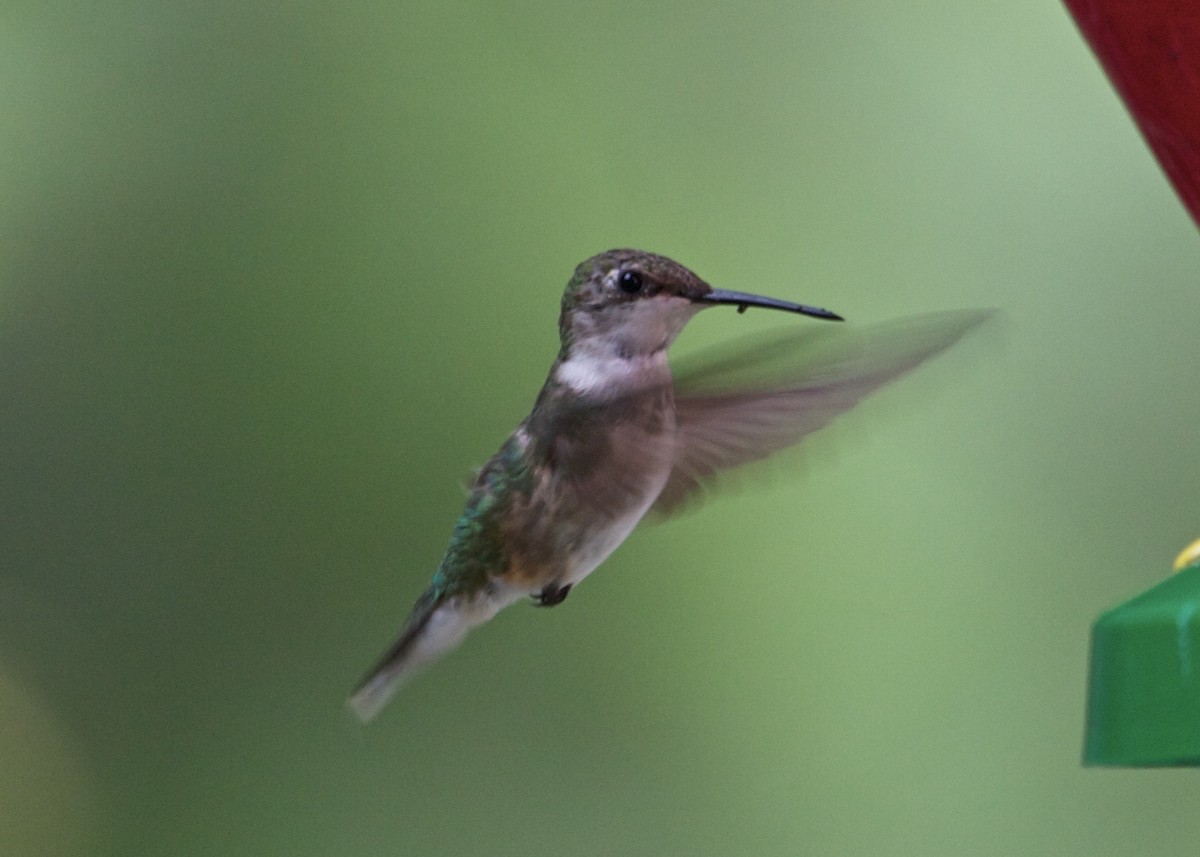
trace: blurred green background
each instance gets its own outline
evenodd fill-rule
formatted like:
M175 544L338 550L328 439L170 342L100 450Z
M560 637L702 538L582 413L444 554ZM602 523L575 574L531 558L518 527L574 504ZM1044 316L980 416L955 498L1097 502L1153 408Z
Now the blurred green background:
M1089 623L1099 611L1163 578L1175 553L1200 532L1196 442L1200 240L1063 9L1055 2L644 4L50 2L6 2L0 24L0 847L4 855L1011 855L1193 855L1200 832L1195 772L1082 770L1079 763ZM665 527L640 530L563 608L508 610L405 692L366 730L342 708L346 693L387 642L435 567L463 498L461 483L524 414L555 352L558 294L579 259L620 244L673 255L717 285L827 305L860 322L953 307L1000 306L1005 320L818 436L765 480ZM689 327L679 348L702 347L780 320L712 311Z

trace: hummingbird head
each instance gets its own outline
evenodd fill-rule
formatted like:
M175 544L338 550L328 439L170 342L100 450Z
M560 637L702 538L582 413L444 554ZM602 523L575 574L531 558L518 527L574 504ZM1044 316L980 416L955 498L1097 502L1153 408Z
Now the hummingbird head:
M827 310L755 295L713 288L688 269L667 257L631 249L613 249L595 256L578 265L564 292L559 324L563 358L583 349L598 356L606 352L619 359L647 357L664 352L690 319L700 310L719 304L735 305L740 313L752 305L841 321L841 317Z

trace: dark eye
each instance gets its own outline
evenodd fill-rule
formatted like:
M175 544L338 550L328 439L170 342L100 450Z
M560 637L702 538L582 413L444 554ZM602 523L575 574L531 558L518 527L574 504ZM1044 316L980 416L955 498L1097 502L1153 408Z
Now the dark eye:
M641 291L643 286L643 281L641 275L636 271L630 270L626 270L619 275L618 284L621 290L628 294L635 294Z

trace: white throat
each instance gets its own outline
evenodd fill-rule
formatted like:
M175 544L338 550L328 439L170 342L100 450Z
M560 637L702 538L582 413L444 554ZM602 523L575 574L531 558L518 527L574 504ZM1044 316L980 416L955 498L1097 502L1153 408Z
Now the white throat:
M670 376L665 348L647 355L621 356L614 347L602 348L579 348L565 361L560 364L555 374L555 379L577 393L591 396L614 397L631 391L669 382Z

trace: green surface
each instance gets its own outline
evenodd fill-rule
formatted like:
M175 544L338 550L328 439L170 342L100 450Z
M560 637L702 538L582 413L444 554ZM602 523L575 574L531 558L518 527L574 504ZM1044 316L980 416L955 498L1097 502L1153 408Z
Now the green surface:
M1119 766L1200 765L1200 565L1194 565L1100 616L1093 627L1086 738L1083 758L1086 764Z
M0 28L0 853L7 855L724 855L1193 855L1200 836L1193 772L1083 770L1080 765L1089 627L1099 610L1149 586L1200 528L1196 440L1200 240L1058 3L457 5L7 2ZM827 306L859 322L956 307L1000 306L1005 321L861 408L762 479L669 526L640 531L559 609L510 609L411 687L365 731L342 708L345 694L386 643L435 567L463 500L462 482L524 414L555 352L558 295L577 261L615 244L676 256L716 285ZM678 347L699 348L781 320L712 310L693 322Z

